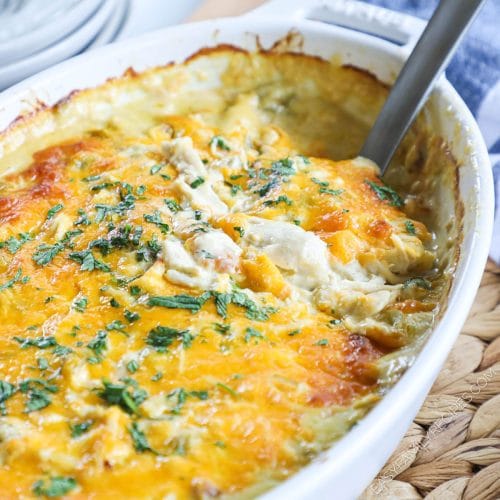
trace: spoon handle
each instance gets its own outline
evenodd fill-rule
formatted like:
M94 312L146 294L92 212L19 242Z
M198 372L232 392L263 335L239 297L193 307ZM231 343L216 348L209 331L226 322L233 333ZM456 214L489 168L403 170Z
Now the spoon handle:
M441 0L418 42L401 71L359 154L370 159L379 165L383 176L396 149L432 88L434 83L448 63L455 51L456 47L485 0Z

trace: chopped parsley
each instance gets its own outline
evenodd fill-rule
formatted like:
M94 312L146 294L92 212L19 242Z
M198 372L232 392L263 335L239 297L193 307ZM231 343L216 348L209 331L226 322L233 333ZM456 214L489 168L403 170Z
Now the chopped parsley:
M161 325L150 330L146 339L146 343L154 347L159 352L165 352L168 347L176 340L180 340L184 348L190 347L194 337L188 330L181 330Z
M162 164L156 164L152 166L150 170L150 174L153 175L157 173L162 169L164 165Z
M139 366L138 362L135 360L130 360L126 365L127 370L128 372L133 374L134 373L138 370Z
M6 409L5 402L15 394L16 390L14 385L6 381L0 380L0 415L6 415Z
M430 282L424 278L420 277L416 277L408 279L404 282L403 287L404 288L408 288L414 286L428 290L432 289L432 286Z
M106 264L96 258L93 254L91 250L87 249L82 251L72 252L67 256L71 259L81 264L80 270L87 271L100 270L104 272L110 272L111 268Z
M212 137L212 138L209 143L210 146L226 151L230 151L230 147L229 146L223 137L217 135L217 136Z
M70 424L71 436L73 438L79 437L85 433L88 432L94 423L94 421L90 419L76 424Z
M297 335L301 333L301 329L297 329L290 331L288 334L288 336L293 336Z
M190 187L193 189L195 189L202 185L205 181L206 180L202 177L197 177L195 180L190 183Z
M27 394L28 398L25 405L25 413L29 413L43 409L51 404L51 399L50 394L58 392L57 386L53 385L42 379L30 378L22 381L19 385L19 389L23 394Z
M391 205L397 207L402 207L404 204L404 202L397 192L388 186L378 184L372 181L365 181L376 194L380 200L387 201Z
M33 260L39 265L44 266L51 262L55 257L59 253L64 249L64 245L59 242L53 245L43 244L39 245L33 255Z
M23 349L29 347L36 347L40 349L45 349L54 346L58 345L55 337L51 336L31 338L24 338L17 336L13 339L22 345L19 346Z
M266 321L272 313L276 312L276 308L268 306L264 306L260 307L248 297L245 293L239 291L235 291L231 293L212 292L212 294L215 298L215 302L217 313L225 319L227 316L227 308L230 303L234 304L246 309L246 317L253 320L262 321Z
M271 169L270 173L279 176L287 176L294 175L296 172L294 165L293 160L289 158L285 158L272 162Z
M240 237L243 237L245 233L245 229L239 226L234 226L233 229L238 233Z
M416 235L416 229L414 224L413 221L409 220L406 220L405 223L405 227L407 232L412 235Z
M277 186L279 182L278 181L277 179L273 178L268 182L261 187L256 191L260 197L263 197L267 195L273 188Z
M161 215L159 211L160 210L155 210L153 214L144 214L144 220L155 225L160 229L163 234L167 234L170 229L169 225L163 222L162 223Z
M80 235L83 232L80 230L74 230L72 231L67 231L61 240L56 243L52 245L46 244L44 243L38 246L33 255L33 260L39 265L44 266L48 264L64 249L66 245L71 245L71 239L76 236Z
M0 291L2 291L13 287L13 285L19 282L24 283L28 282L30 278L26 276L22 277L22 270L23 269L19 268L13 278L2 284L0 284Z
M113 214L120 215L124 215L126 212L135 208L135 197L130 192L124 195L120 192L121 201L117 205L97 204L95 206L96 213L95 218L95 222L98 223L102 222L106 216Z
M225 384L219 382L215 385L219 388L228 393L234 397L239 397L238 393L230 387Z
M277 199L273 200L268 200L264 201L264 205L267 206L275 206L281 203L285 203L286 205L291 206L293 203L293 201L285 195L279 195Z
M46 219L49 220L51 219L59 212L64 208L64 205L59 203L60 204L57 204L48 210Z
M121 321L117 319L112 321L105 326L106 331L111 331L115 330L124 333L124 329L126 328L126 325Z
M320 179L313 177L310 179L316 184L320 186L319 191L319 193L324 194L329 194L334 196L338 196L343 193L344 189L333 189L329 188L329 182L325 181L321 181Z
M25 243L33 239L30 233L19 233L17 237L11 236L6 240L0 243L0 249L6 247L11 254L15 254Z
M218 333L222 335L226 335L230 333L231 326L227 324L215 323L214 324L214 330Z
M264 337L261 332L252 327L246 327L244 339L247 344L252 338L260 339L263 339Z
M134 448L137 452L142 453L148 451L153 452L151 453L157 454L157 452L151 448L147 439L143 431L139 429L137 422L133 422L130 428L128 429L131 436L133 442Z
M95 356L92 360L98 362L102 359L102 354L107 348L107 332L103 330L99 330L96 335L87 345L88 348L94 352Z
M38 480L33 485L33 492L36 496L57 497L65 495L77 487L77 483L75 479L71 477L55 476L57 477L52 477L47 480Z
M132 323L140 319L140 315L138 313L127 310L125 310L123 314L124 314L125 319L130 323Z
M172 309L186 309L192 311L193 313L198 312L205 303L211 296L210 292L207 292L197 297L189 295L160 296L153 296L149 298L147 304L150 306L159 306Z
M179 204L176 200L172 199L164 199L164 202L170 210L174 213L176 213L181 210L181 208Z
M77 311L78 312L83 312L86 310L88 303L88 298L84 296L73 301L73 306L72 304L73 309Z
M327 346L329 343L328 339L324 338L319 340L313 345L322 346Z
M103 380L103 387L97 394L102 399L110 405L116 405L120 407L129 414L139 414L139 405L146 399L147 395L146 391L137 387L137 383L130 379L126 379L126 384L113 383L107 380ZM134 386L134 391L129 387Z

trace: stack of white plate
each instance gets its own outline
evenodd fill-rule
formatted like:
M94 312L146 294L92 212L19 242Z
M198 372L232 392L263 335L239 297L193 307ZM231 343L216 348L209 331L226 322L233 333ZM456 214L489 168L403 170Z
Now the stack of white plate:
M0 90L5 88L39 71L81 52L110 42L117 38L126 23L129 14L130 0L0 0Z

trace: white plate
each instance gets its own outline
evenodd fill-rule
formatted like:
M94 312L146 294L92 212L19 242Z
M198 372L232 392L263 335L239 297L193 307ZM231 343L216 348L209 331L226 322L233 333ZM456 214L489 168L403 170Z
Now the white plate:
M106 25L103 29L89 45L84 49L86 51L109 43L118 37L126 22L130 11L130 0L118 0L116 7Z
M104 0L98 10L89 22L81 26L69 36L47 49L32 55L30 57L6 66L0 69L0 89L3 89L29 76L76 54L86 47L96 36L102 29L109 19L116 6L117 1L124 1L122 0Z
M0 10L0 67L27 57L48 47L61 40L80 26L89 21L96 11L103 0L60 0L48 2L44 0L31 0L27 1L13 0L3 0L5 9ZM18 10L12 11L14 7L13 3L18 3Z

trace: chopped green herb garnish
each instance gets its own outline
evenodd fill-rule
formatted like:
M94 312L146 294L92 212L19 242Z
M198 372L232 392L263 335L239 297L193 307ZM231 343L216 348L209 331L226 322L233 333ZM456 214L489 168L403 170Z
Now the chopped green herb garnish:
M25 413L29 413L43 409L51 404L51 400L50 393L54 393L58 391L57 386L53 385L42 379L36 379L32 378L23 380L19 385L19 389L23 394L27 394L28 398L26 402Z
M111 307L118 308L122 307L121 306L119 302L114 298L111 298L110 303Z
M132 323L140 319L140 315L138 313L127 310L124 311L124 316L126 320L130 323Z
M6 247L11 254L15 254L26 242L31 240L34 238L28 233L19 233L17 237L11 236L6 240L0 243L0 248Z
M162 164L156 164L152 166L150 170L150 174L153 175L157 173L162 169L164 165Z
M71 436L73 438L79 437L88 431L94 423L94 421L90 419L76 424L70 424Z
M79 217L78 218L74 223L75 226L82 225L89 225L91 224L90 220L88 216L83 209L78 209L78 213Z
M64 205L59 203L60 204L57 204L48 210L47 215L47 220L52 219L54 216L55 215L64 208Z
M311 179L313 182L321 187L327 187L329 186L329 182L325 181L321 181L321 180L315 177L312 177Z
M98 392L98 396L109 404L119 406L128 413L133 414L139 414L139 405L147 398L147 394L144 390L135 388L134 392L130 390L130 385L138 385L129 379L126 380L129 383L123 384L112 383L107 380L103 380L103 389Z
M379 185L372 181L365 181L376 194L380 200L387 201L393 206L397 207L401 207L404 205L404 201L402 199L398 194L398 193L388 186L384 185Z
M29 279L29 277L22 277L22 272L21 268L19 268L13 278L2 284L0 284L0 291L2 291L13 287L13 285L19 282L24 283L26 283Z
M173 328L159 325L150 331L146 339L146 343L156 348L157 351L161 352L165 352L168 347L176 340L181 340L184 348L189 348L194 338L194 336L187 330L180 330Z
M152 449L143 431L139 429L137 422L133 422L130 428L128 429L133 441L134 447L137 452L142 453L148 451L153 452L151 453L157 454L157 452Z
M197 313L209 298L210 298L211 294L207 292L197 297L189 295L159 296L154 296L150 297L147 303L150 306L159 306L172 309L185 309L190 310Z
M0 380L0 415L6 415L6 409L5 402L15 394L16 390L14 385L6 381Z
M194 181L190 183L190 187L193 189L195 189L197 188L205 182L205 179L202 177L197 177Z
M228 393L234 397L239 397L238 393L234 390L225 384L219 382L215 384L217 385L216 386L221 389Z
M280 203L284 203L289 206L293 205L293 201L285 195L279 195L277 199L273 200L268 200L264 201L264 205L267 206L275 206L279 204Z
M57 344L55 337L51 336L31 338L24 338L15 336L14 339L15 340L22 345L19 346L23 349L29 347L36 347L40 349L45 349L49 347L56 346Z
M130 360L126 365L127 370L128 372L133 374L134 373L138 370L139 366L138 362L135 360Z
M57 477L52 477L47 480L38 480L33 485L33 492L36 496L57 497L65 495L77 487L77 483L74 478L70 477L56 476Z
M39 265L44 266L51 262L55 257L59 253L64 249L64 245L61 243L57 243L53 245L43 244L39 245L33 255L33 260Z
M87 345L88 348L92 350L95 354L98 361L100 360L103 353L107 348L107 332L103 330L99 330L96 335Z
M243 228L239 226L234 226L233 229L238 233L240 237L244 237L245 232L244 228Z
M405 227L408 233L412 235L416 235L416 229L414 223L410 220L406 220L405 223Z
M301 333L301 329L297 329L290 331L288 334L288 336L293 336L297 335Z
M216 332L221 334L224 335L225 335L229 334L231 326L227 324L215 323L214 324L214 328Z
M106 325L105 327L107 331L111 331L115 330L123 333L123 332L126 327L126 325L121 321L117 319L116 319Z
M324 338L319 340L313 345L322 346L327 346L329 343L328 339Z
M430 282L424 278L420 277L416 277L408 279L404 282L403 286L404 288L408 288L414 286L428 290L432 289L432 286Z
M163 373L161 372L157 372L151 377L151 381L158 381L163 377Z
M171 229L167 223L162 222L161 215L159 211L160 210L155 210L155 211L152 215L148 214L144 214L144 219L145 221L156 225L161 231L164 234L169 233L167 232Z
M213 136L209 143L210 146L214 146L222 150L226 151L230 151L230 146L226 143L225 139L220 136Z
M48 369L49 365L49 364L46 358L40 357L41 358L37 358L37 362L38 368L40 371L44 371Z
M110 272L111 269L108 265L97 259L96 259L91 250L86 250L76 252L72 252L67 256L71 259L81 264L80 270L87 271L100 270L104 272Z
M319 193L323 194L327 194L335 196L337 196L341 195L344 191L343 189L332 189L325 187L320 187L319 192Z
M282 176L287 176L294 175L296 172L293 161L289 158L284 158L273 162L271 166L271 173L275 175Z
M170 210L174 213L176 213L181 210L181 208L179 204L176 200L172 199L164 199L164 202Z
M260 332L252 327L246 327L244 339L247 344L252 338L260 339L263 339L264 337L261 332Z
M79 312L84 312L87 307L88 303L88 298L86 297L80 297L80 298L73 301L73 309L74 309Z

